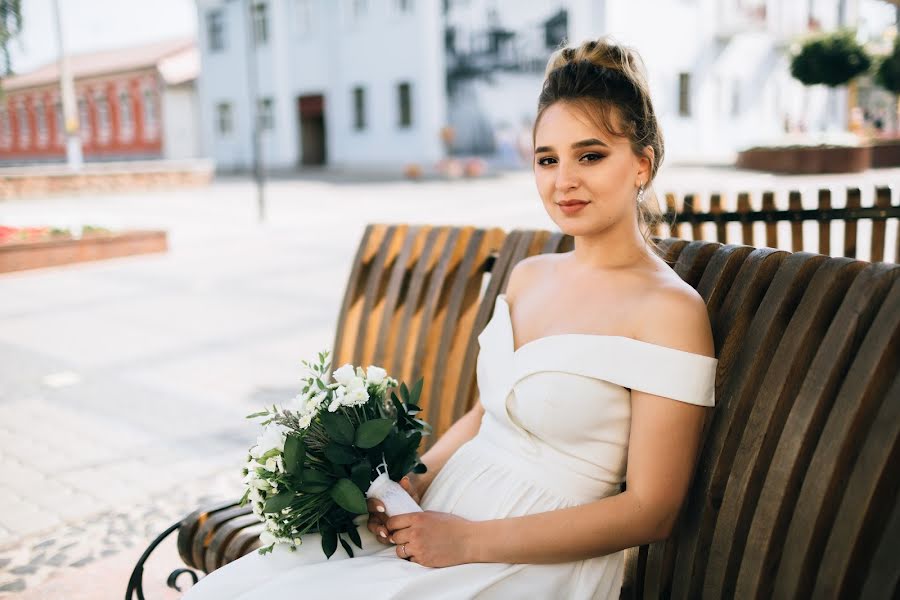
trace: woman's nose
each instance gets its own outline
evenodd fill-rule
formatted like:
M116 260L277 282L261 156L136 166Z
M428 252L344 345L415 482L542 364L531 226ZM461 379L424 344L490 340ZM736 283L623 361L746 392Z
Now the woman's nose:
M578 179L573 165L560 162L556 171L556 177L555 186L557 190L564 192L572 189L578 186Z

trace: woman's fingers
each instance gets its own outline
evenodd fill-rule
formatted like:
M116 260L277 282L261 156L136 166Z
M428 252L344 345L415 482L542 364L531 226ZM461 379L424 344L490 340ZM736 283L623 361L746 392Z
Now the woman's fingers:
M383 503L379 500L371 498L367 500L367 506L369 514L376 513L385 514L385 509Z
M420 503L420 498L418 493L413 484L409 476L407 475L402 478L399 483L410 495L416 503Z
M375 536L378 541L386 545L390 544L389 539L390 533L384 525L383 521L380 521L376 518L370 515L370 517L367 523L367 527L371 533Z

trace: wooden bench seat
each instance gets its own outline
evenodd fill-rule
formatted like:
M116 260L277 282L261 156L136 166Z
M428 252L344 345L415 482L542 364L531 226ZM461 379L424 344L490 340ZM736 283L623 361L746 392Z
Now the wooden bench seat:
M704 444L686 504L676 529L668 540L628 551L623 598L767 598L848 597L897 598L900 593L900 346L900 266L712 242L666 239L659 242L674 270L700 293L708 306L719 362L716 385L717 404L707 425ZM346 289L334 343L334 364L378 364L403 381L426 377L422 400L426 418L440 435L476 402L475 368L477 336L491 317L495 299L505 288L513 266L528 255L571 250L572 239L559 233L375 224L365 231ZM260 527L246 509L228 503L189 514L179 529L178 549L187 566L208 572L257 548Z

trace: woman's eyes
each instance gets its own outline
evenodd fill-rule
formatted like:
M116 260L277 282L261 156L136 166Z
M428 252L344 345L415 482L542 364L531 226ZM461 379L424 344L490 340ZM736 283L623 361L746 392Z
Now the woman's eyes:
M599 153L590 152L580 156L578 161L592 163L598 161L604 158L604 155ZM552 157L543 157L537 160L537 164L541 166L549 166L558 162L556 158Z

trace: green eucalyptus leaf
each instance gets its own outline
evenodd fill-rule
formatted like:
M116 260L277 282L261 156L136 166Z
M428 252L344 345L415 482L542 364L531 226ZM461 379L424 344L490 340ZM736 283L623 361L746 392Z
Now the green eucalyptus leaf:
M312 494L324 492L328 490L331 486L327 483L315 483L303 482L298 486L298 490L305 493Z
M414 466L412 470L414 473L421 474L427 472L427 466L423 463L420 462Z
M284 464L285 470L289 473L298 473L302 468L303 463L305 459L305 447L303 442L298 435L288 435L285 442L284 453Z
M409 390L404 381L403 383L400 384L400 395L404 403L409 403Z
M350 545L341 537L338 537L339 541L342 546L347 553L350 558L354 558L354 554L352 549Z
M364 492L367 491L370 485L371 469L371 464L369 460L365 460L352 467L350 478L359 489Z
M329 558L336 552L338 535L335 529L323 521L320 521L319 527L321 535L321 543L323 551L328 559Z
M355 463L359 457L353 450L351 447L333 442L325 448L324 453L327 459L333 463L339 465L343 465Z
M355 514L364 514L368 512L365 497L358 487L349 479L344 478L337 481L330 489L330 496L340 507L349 512Z
M332 440L342 444L349 445L353 444L354 440L355 431L347 416L339 412L323 412L320 417L323 425L326 431Z
M302 471L302 480L306 483L321 483L329 485L333 482L333 477L328 474L313 468L307 468Z
M424 382L424 378L420 378L413 386L412 390L410 392L410 396L407 405L417 405L423 388Z
M265 513L277 513L289 506L294 496L294 493L290 491L284 491L272 497L267 499L263 509Z
M382 442L389 434L394 424L393 420L389 419L375 419L361 423L356 432L355 439L355 446L366 449L371 448Z

